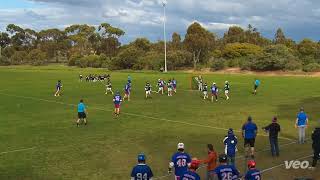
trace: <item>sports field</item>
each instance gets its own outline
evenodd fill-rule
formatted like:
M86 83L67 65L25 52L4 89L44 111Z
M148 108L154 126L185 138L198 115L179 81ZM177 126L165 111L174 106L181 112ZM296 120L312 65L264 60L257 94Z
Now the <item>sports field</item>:
M210 84L215 81L221 89L226 79L231 83L230 101L226 101L221 93L221 97L218 102L203 101L198 91L190 91L190 78L193 74L183 73L173 73L164 74L153 72L107 72L101 69L83 69L52 66L38 68L34 67L0 67L0 74L0 120L0 179L17 179L48 180L65 179L116 180L129 179L131 170L136 163L136 157L138 153L143 152L147 155L147 162L152 168L156 179L173 179L167 173L168 162L175 151L178 142L185 143L187 152L200 159L207 157L206 144L212 143L218 152L223 152L223 139L230 127L238 131L250 114L258 126L259 130L256 146L257 152L256 157L258 169L264 170L263 179L281 180L292 179L296 177L312 177L319 180L320 172L308 170L287 170L281 165L286 160L293 160L299 158L309 160L312 153L310 141L306 144L300 145L295 143L297 132L294 126L295 116L302 105L309 116L311 124L307 130L308 138L320 118L319 108L320 104L320 78L302 77L290 77L210 74L202 76ZM132 78L132 96L131 101L122 103L122 113L118 119L113 117L112 95L104 95L105 86L99 82L93 83L79 82L78 78L79 74L87 75L91 73L110 73L114 90L122 90L127 80L128 73ZM154 93L152 99L144 100L144 86L146 81L150 81L154 88L158 78L170 79L174 77L178 82L178 93L171 97ZM280 158L272 158L268 150L269 146L268 137L260 128L269 124L274 115L278 116L279 122L282 127L280 154ZM75 122L77 115L75 106L82 97L88 108L88 126L76 127ZM245 165L243 158L243 140L237 131L239 141L237 166L242 173ZM255 76L261 80L261 85L257 97L251 94L253 83ZM54 98L55 83L60 79L63 84L63 96ZM204 168L198 170L202 177L205 173Z

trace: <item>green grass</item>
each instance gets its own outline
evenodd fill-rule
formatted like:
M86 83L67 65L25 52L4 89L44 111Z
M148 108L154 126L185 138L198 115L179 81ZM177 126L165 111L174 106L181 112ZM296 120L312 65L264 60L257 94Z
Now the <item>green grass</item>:
M187 150L193 157L206 158L206 143L212 143L218 152L223 152L222 139L228 132L211 127L227 128L231 127L239 131L249 114L253 117L259 128L268 124L273 116L277 115L283 131L280 136L291 139L296 139L297 132L294 128L295 115L302 105L308 114L311 121L311 127L307 130L308 138L320 117L318 112L320 105L320 79L308 77L274 77L258 76L262 83L257 96L251 94L253 80L257 76L249 75L227 75L217 74L203 75L208 82L216 81L221 88L224 81L228 80L231 84L231 100L227 101L223 99L216 103L202 100L198 91L190 91L190 78L193 74L181 73L174 73L163 74L152 72L112 72L113 90L122 89L129 73L133 77L132 101L123 103L122 108L123 113L119 119L115 119L112 114L113 109L112 96L104 95L104 86L100 83L78 83L78 73L86 74L93 73L105 73L100 69L83 69L52 66L38 68L25 66L21 67L0 67L0 97L1 101L0 110L0 159L0 179L44 179L48 180L65 179L97 179L117 180L128 179L132 168L136 163L137 153L144 152L147 156L148 163L152 168L156 177L166 175L168 163L172 154L176 151L176 143L184 142ZM281 148L281 156L277 158L271 158L269 151L260 152L256 155L258 168L265 169L280 164L285 160L289 160L312 154L310 143L303 145L294 144ZM173 77L178 80L178 93L172 97L154 94L152 99L144 100L144 83L148 80L155 84L159 77L167 79ZM320 177L319 172L292 170L285 170L283 166L264 173L263 178L284 180L302 176L311 177ZM88 107L88 114L89 126L77 128L74 123L76 116L76 108L70 104L77 104L82 97ZM264 136L264 132L260 131L256 144L257 152L269 147L268 138ZM55 84L59 78L63 83L63 96L57 98L53 96ZM238 132L239 141L239 156L243 155L243 140ZM239 169L243 172L244 162L240 158L237 162ZM16 152L2 153L31 147L35 149ZM281 139L279 144L287 144L289 140ZM204 168L199 170L199 174L204 175Z

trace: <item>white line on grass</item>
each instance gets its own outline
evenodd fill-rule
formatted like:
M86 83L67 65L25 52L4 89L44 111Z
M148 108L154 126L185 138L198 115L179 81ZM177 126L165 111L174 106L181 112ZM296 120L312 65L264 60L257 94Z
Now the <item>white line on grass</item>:
M138 114L130 113L126 112L122 112L122 114L128 115L130 116L141 117L155 120L160 121L170 122L180 124L188 125L198 127L209 128L219 130L227 131L230 129L218 127L206 125L191 123L180 121L173 120L162 118L157 118L155 117ZM76 107L78 105L74 104L71 104L50 100L39 98L32 97L26 96L21 96L8 94L2 93L0 92L1 95L9 96L14 97L28 99L32 99L32 100L48 102L65 105L72 106ZM114 112L111 110L104 109L102 108L92 107L92 109L101 110L101 111ZM293 139L282 137L277 137L280 139L288 140L290 141L294 141ZM258 136L269 137L268 135L262 134L258 134ZM236 132L240 133L242 132L238 130L234 130L234 132Z
M16 152L26 151L34 149L36 147L30 147L32 148L27 148L14 150L8 151L0 152L0 155L5 154Z
M266 172L274 169L282 166L286 164L284 163L280 164L279 164L275 166L262 170L261 173L265 173ZM296 159L294 160L299 160L308 158L314 156L312 155L314 154L302 157Z

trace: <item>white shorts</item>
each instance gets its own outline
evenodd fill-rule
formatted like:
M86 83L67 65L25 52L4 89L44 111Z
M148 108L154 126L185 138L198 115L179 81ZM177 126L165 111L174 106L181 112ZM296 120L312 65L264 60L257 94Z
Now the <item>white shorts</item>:
M146 95L150 95L151 93L151 89L150 91L146 91Z
M159 87L159 91L162 91L163 89L163 87Z
M206 95L209 93L207 91L203 91L203 94Z
M229 92L229 90L225 90L225 93L228 94Z
M107 91L111 91L113 89L111 88L106 88Z
M168 88L168 91L172 91L172 88Z

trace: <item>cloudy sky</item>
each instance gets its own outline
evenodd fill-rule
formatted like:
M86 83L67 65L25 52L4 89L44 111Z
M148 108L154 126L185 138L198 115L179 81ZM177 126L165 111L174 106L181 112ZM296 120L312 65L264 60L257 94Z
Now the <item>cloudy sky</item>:
M250 23L260 31L266 37L272 38L277 28L282 27L286 35L298 41L305 37L313 39L317 41L320 40L320 0L167 0L167 35L170 36L174 32L178 32L183 35L188 25L194 21L198 21L209 30L216 33L221 36L226 29L233 25L237 25L245 27ZM122 39L122 42L128 42L138 37L147 37L154 41L159 40L163 38L163 31L162 27L163 17L163 8L161 4L161 0L0 0L0 31L4 31L7 24L12 23L25 27L32 28L38 30L46 28L63 28L76 23L95 25L106 22L125 30L126 34Z

